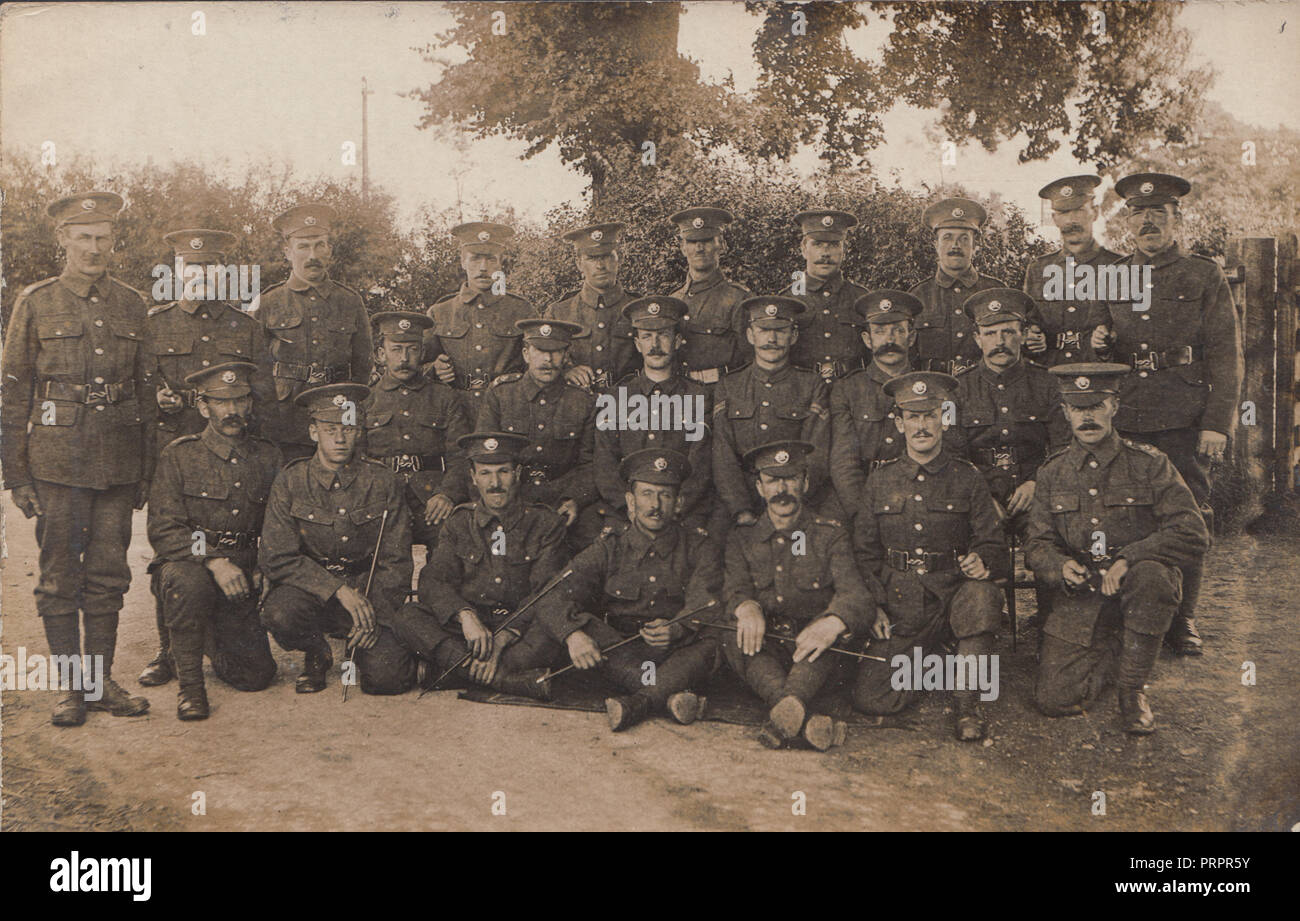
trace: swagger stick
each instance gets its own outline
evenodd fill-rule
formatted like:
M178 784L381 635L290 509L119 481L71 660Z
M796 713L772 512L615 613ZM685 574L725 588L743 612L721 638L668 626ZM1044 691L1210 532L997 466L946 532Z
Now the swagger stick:
M375 548L372 557L372 561L364 588L364 595L368 600L377 565L378 556L381 548L389 509L385 508L382 517ZM347 666L352 665L357 647L355 643L349 642L348 656L345 662ZM346 704L348 692L348 682L343 682L343 700Z

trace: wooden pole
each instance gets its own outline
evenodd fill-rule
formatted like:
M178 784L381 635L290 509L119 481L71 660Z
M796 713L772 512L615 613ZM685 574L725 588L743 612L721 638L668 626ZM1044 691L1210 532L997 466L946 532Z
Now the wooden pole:
M1297 338L1297 287L1300 283L1300 266L1297 262L1297 236L1292 232L1279 237L1277 250L1276 343L1276 382L1275 445L1273 487L1278 494L1290 494L1295 490L1294 471L1296 460L1298 409L1296 388L1298 347Z
M1245 370L1240 402L1251 401L1255 406L1255 424L1237 426L1238 449L1236 453L1248 477L1261 493L1271 488L1274 468L1274 431L1277 401L1275 391L1276 380L1275 309L1277 277L1277 247L1274 238L1249 237L1230 241L1227 251L1229 270L1237 263L1245 267L1242 284L1234 286L1241 325Z

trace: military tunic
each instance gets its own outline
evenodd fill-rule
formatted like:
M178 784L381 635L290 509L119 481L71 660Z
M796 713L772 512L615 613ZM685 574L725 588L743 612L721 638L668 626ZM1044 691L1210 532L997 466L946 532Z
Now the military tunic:
M790 358L792 364L818 372L828 381L864 367L871 354L862 342L859 317L853 307L857 299L867 293L867 289L846 279L838 272L828 279L816 279L809 275L806 279L806 294L794 295L791 285L781 292L782 296L796 297L806 306L805 312L795 317L799 337L792 347Z
M922 301L924 308L915 323L917 335L913 367L952 374L979 361L981 354L974 336L974 324L964 311L964 303L972 294L985 289L1004 286L1000 280L979 273L971 267L955 278L938 267L934 276L912 287L908 292Z
M251 582L256 564L258 541L272 484L282 465L281 453L271 442L249 436L230 443L206 427L201 434L182 436L163 449L152 485L148 508L148 534L155 556L149 565L155 596L161 601L175 657L190 655L200 664L205 648L210 652L216 674L240 690L259 690L269 685L277 668L257 612L257 592L241 603L228 600L205 565L208 560L224 557L240 568ZM196 534L202 533L201 553L196 553Z
M425 333L426 358L432 360L445 353L455 370L454 389L471 393L472 400L468 407L472 417L476 415L481 398L493 380L506 373L523 371L524 367L521 350L522 334L514 325L517 320L534 318L538 313L529 302L513 294L482 293L463 284L458 292L439 301L427 310L435 325Z
M1120 262L1124 257L1096 244L1087 255L1075 256L1062 249L1034 258L1026 268L1023 291L1034 299L1038 312L1037 321L1046 335L1047 351L1031 356L1046 368L1065 363L1084 361L1092 329L1105 322L1107 313L1105 302L1097 299L1046 299L1045 290L1048 267L1057 267L1064 277L1067 256L1073 259L1077 266L1095 269Z
M713 475L719 498L732 518L744 510L757 514L763 510L753 486L753 476L745 471L742 458L748 451L765 443L784 440L804 440L814 445L815 450L809 459L809 486L805 501L814 506L827 497L830 428L827 410L827 385L817 373L788 365L773 371L764 370L754 363L727 375L716 389L713 413Z
M684 340L680 356L687 371L700 375L700 382L711 387L729 370L735 370L752 359L752 350L745 337L746 318L739 304L752 294L744 287L731 281L720 270L701 280L688 279L671 294L688 304L689 311L681 330Z
M419 377L404 383L386 374L373 388L364 403L365 454L393 470L404 485L412 519L412 532L416 542L432 544L436 532L424 522L424 510L429 500L440 492L458 504L468 497L468 472L463 453L456 445L457 439L471 431L468 413L459 395L450 387L437 381Z
M315 286L292 278L261 293L254 310L268 337L277 405L262 427L262 434L274 441L289 458L315 453L308 427L310 420L307 411L293 402L303 390L323 384L343 382L368 383L373 362L371 328L360 294L327 278Z
M573 499L580 509L595 500L597 491L592 472L595 432L595 397L590 393L566 383L562 376L544 387L526 373L521 375L505 375L497 380L484 398L477 424L478 430L515 433L528 437L531 443L521 457L524 473L521 496L525 501L538 502L554 508L567 499Z
M873 361L864 369L852 373L833 384L830 396L831 436L830 459L830 474L841 505L850 514L854 513L869 474L884 461L898 457L904 446L904 438L895 425L894 399L883 392L883 385L892 377Z
M221 362L246 361L258 365L259 371L253 378L256 403L254 411L271 409L275 398L271 374L271 360L264 329L255 319L233 302L195 300L181 300L149 308L146 324L155 358L155 391L166 387L184 400L184 405L172 411L159 409L157 446L159 451L178 436L203 432L208 422L197 409L195 389L184 379L192 373Z
M600 292L584 284L578 291L569 293L545 310L545 317L581 324L584 331L571 339L566 367L585 365L590 367L595 378L591 389L598 391L608 389L612 384L636 369L639 359L632 337L633 331L631 324L622 314L624 304L643 296L618 287L611 293Z

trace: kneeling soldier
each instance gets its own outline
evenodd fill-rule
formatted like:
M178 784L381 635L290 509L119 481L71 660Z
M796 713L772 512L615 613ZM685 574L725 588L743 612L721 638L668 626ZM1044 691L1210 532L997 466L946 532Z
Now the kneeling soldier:
M455 668L439 687L452 687L469 683L485 685L509 693L548 700L549 685L536 683L541 671L528 671L541 663L538 652L551 644L538 630L532 613L522 614L502 630L501 625L533 594L544 589L568 557L564 545L565 524L559 514L542 505L523 501L520 492L521 457L530 443L526 437L506 433L478 432L458 439L468 457L471 478L479 500L457 506L443 526L439 541L419 575L418 602L404 605L392 619L391 628L399 644L419 659L423 687L433 689L432 681ZM467 667L456 668L472 652L473 658Z
M1054 597L1044 632L1035 697L1040 710L1052 716L1077 714L1094 705L1114 672L1118 690L1121 720L1126 732L1146 735L1156 729L1143 689L1182 597L1183 569L1199 564L1210 538L1192 493L1167 456L1154 447L1120 438L1113 430L1120 385L1129 367L1115 364L1063 364L1050 370L1059 377L1065 414L1075 436L1069 446L1053 455L1041 468L1031 514L1025 560Z
M556 642L566 645L572 664L581 670L599 667L604 677L625 693L605 700L611 730L626 730L650 714L667 710L678 723L689 724L699 716L705 700L692 690L703 685L720 664L718 644L687 619L673 624L672 620L697 610L701 620L717 605L722 583L721 552L703 529L687 530L676 521L679 490L690 475L690 464L682 453L657 448L640 450L625 457L619 469L627 485L626 503L632 523L620 531L608 531L572 560L573 574L565 590L542 602L539 618ZM601 650L622 640L640 636L606 657Z
M387 680L394 672L388 661L407 659L390 634L376 630L376 608L383 614L400 606L411 583L412 565L409 513L403 485L386 466L362 457L357 449L363 416L361 406L370 389L359 384L333 384L306 390L295 399L310 414L309 433L317 454L287 463L271 487L258 562L271 586L263 604L263 622L281 648L306 652L304 670L295 683L297 693L312 693L324 690L332 658L324 633L348 639L348 647L355 647L361 690L367 693L401 693L414 683L414 666L398 681ZM372 561L377 554L369 595L364 593Z
M913 703L917 690L895 688L893 658L920 646L923 657L955 636L961 661L976 663L993 653L994 634L1002 611L1002 594L992 580L1009 575L1009 555L995 505L982 476L972 464L944 450L943 404L951 400L958 384L950 375L931 372L912 372L890 380L884 387L897 406L896 426L906 440L906 454L881 466L868 480L855 521L855 549L859 566L875 597L876 613L871 635L883 642L871 648L888 662L863 661L853 691L854 708L870 714L893 714ZM978 710L978 690L955 688L956 734L961 742L983 739L986 729Z
M767 509L756 522L738 524L728 535L725 559L725 610L736 621L736 632L726 636L724 651L729 665L771 710L758 739L769 748L781 748L801 734L815 749L826 750L842 736L842 726L824 715L806 716L815 695L838 673L838 658L827 653L831 646L854 635L862 636L867 626L870 595L854 563L849 533L836 521L814 516L803 504L809 481L807 457L815 448L807 442L787 441L760 446L746 453L745 465L756 474L757 490ZM764 641L768 635L795 639L793 646Z
M228 361L185 376L184 383L195 391L197 410L208 422L202 433L182 436L162 450L148 503L148 536L154 550L152 590L160 604L171 645L171 658L180 682L176 716L183 721L205 719L210 713L202 670L205 651L210 655L216 675L238 690L257 691L269 686L277 670L266 633L256 613L263 575L256 568L257 543L267 499L282 464L281 452L270 442L247 434L253 404L249 378L258 372L257 364Z

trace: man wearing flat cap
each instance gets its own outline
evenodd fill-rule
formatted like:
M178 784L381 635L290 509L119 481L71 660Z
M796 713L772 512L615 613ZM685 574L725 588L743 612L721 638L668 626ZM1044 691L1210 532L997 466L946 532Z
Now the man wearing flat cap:
M184 382L190 374L231 361L252 362L256 368L252 381L254 399L265 410L274 407L274 391L271 375L271 359L262 325L242 309L236 295L233 299L216 299L219 292L209 281L207 269L220 271L236 238L234 234L218 230L190 229L168 233L164 238L174 249L176 275L184 279L191 266L204 276L186 282L183 299L150 307L144 323L153 346L155 393L158 409L156 446L160 452L175 438L204 431L209 423L198 407L197 390ZM158 653L139 676L141 685L158 686L174 678L161 602L155 610L160 644ZM254 421L255 409L245 414L245 425Z
M203 675L203 656L209 654L215 672L224 682L241 691L260 691L271 683L277 667L257 611L263 577L255 562L267 499L283 461L280 452L271 442L248 434L253 402L251 381L260 369L250 362L222 362L193 372L179 382L196 393L196 407L208 424L200 434L182 435L162 450L148 505L148 535L155 555L150 565L152 591L160 606L170 644L167 665L180 679L177 715L182 721L207 719L209 707Z
M789 286L780 294L798 298L806 309L795 318L799 334L791 349L791 361L795 366L815 371L829 384L852 371L864 368L868 355L859 334L854 306L857 300L867 292L865 288L844 278L842 268L846 253L846 238L849 230L858 224L857 218L845 212L833 210L809 210L794 215L801 232L800 252L804 259L804 293L796 295L794 285Z
M752 294L746 288L729 280L720 266L720 259L727 251L725 228L734 221L732 214L722 208L692 207L673 214L670 219L678 228L679 248L687 263L687 279L672 295L685 303L687 307L681 330L683 341L681 353L688 377L712 390L721 377L747 363L752 356L744 337L745 318L739 304Z
M564 543L565 523L557 513L540 504L523 501L520 494L521 461L530 443L525 436L485 430L460 437L458 447L466 454L476 499L457 506L442 527L439 540L419 574L418 600L400 608L385 629L391 629L399 644L420 662L421 686L429 690L444 673L451 672L436 688L451 688L475 684L522 696L550 699L550 682L537 683L543 672L536 670L558 653L549 634L535 621L536 606L502 628L503 623L533 594L544 589L568 558ZM398 682L410 668L399 662ZM457 666L473 653L468 666Z
M34 594L52 656L97 656L103 664L103 692L87 699L80 682L59 701L52 718L57 726L81 726L88 710L106 710L116 715L139 715L148 709L148 700L130 697L110 678L120 610L132 577L127 560L133 508L143 508L154 469L157 404L153 400L152 349L147 337L144 294L114 280L108 270L122 198L111 192L88 192L54 201L46 210L56 225L56 240L66 254L63 273L25 288L17 299L4 339L0 447L5 487L26 518L36 517L39 575ZM84 616L84 648L77 611Z
M263 602L263 622L281 648L305 652L304 666L294 685L298 694L323 691L333 658L325 634L347 638L347 649L353 650L363 693L392 694L408 690L415 680L414 665L388 632L377 630L378 620L387 616L404 602L412 576L410 515L404 486L389 467L364 457L359 450L368 387L357 384L331 384L305 390L295 400L309 416L309 436L317 448L315 455L287 462L270 490L258 562L270 587ZM374 578L367 594L366 583L374 559ZM342 680L351 682L351 672L345 668ZM404 674L394 661L408 664Z
M572 340L584 330L577 324L535 317L516 324L523 337L524 372L508 374L498 378L485 396L478 420L480 430L518 434L530 439L522 459L521 489L523 500L543 504L558 512L565 521L570 549L579 549L595 537L574 527L581 513L598 495L592 472L595 433L596 399L590 392L566 382L563 371Z
M291 267L289 279L262 292L253 310L268 336L276 398L275 412L261 431L280 447L286 459L312 456L315 447L307 440L309 416L295 398L306 389L335 382L365 383L369 378L373 359L370 325L360 294L330 279L327 274L332 255L330 236L337 213L327 205L315 203L291 207L271 223L284 239L284 254Z
M702 621L721 608L722 572L721 550L703 529L685 529L676 518L678 491L692 471L685 456L671 449L648 448L629 454L620 465L630 526L605 533L573 559L567 585L538 603L538 619L558 645L556 651L580 670L596 669L619 693L604 701L611 731L625 731L651 714L668 713L681 725L693 722L703 709L704 699L696 693L721 664L717 639L691 620L669 623L678 616L697 610ZM638 639L605 656L601 650L632 636Z
M412 540L432 548L439 528L454 507L468 498L468 483L464 459L456 443L471 427L463 398L448 385L420 374L424 332L434 323L425 313L389 311L373 315L377 362L384 371L364 402L365 429L364 454L392 469L404 485L412 519Z
M725 624L734 625L736 632L725 634L724 653L729 666L769 709L768 719L757 737L768 748L784 748L799 737L822 752L843 739L844 728L824 713L810 714L821 691L841 676L844 657L829 653L831 646L862 640L870 621L870 594L854 562L850 534L839 522L814 515L805 503L813 445L799 441L780 441L754 447L744 458L766 510L757 521L738 525L728 532L725 556Z
M815 508L834 501L827 470L830 434L827 384L818 373L791 365L790 350L799 335L794 319L806 309L801 301L781 295L749 298L742 305L747 317L746 339L755 349L755 362L726 376L716 390L713 414L713 478L729 519L728 523L754 523L764 507L745 468L743 457L754 448L771 440L799 440L814 444L814 452L808 463L809 484L802 501Z
M867 477L885 461L900 456L904 442L894 425L894 400L884 394L883 386L892 378L911 370L910 353L915 341L915 319L922 309L920 301L912 295L896 289L878 289L861 296L854 306L862 339L873 357L866 368L852 372L831 387L831 428L830 473L841 506L847 518L854 514Z
M949 198L930 205L923 213L923 224L932 231L937 264L934 276L913 286L909 291L923 303L923 311L917 319L917 368L952 374L972 365L978 360L979 350L973 339L972 325L963 308L966 298L986 288L1005 286L1000 280L979 273L973 265L987 213L979 203L967 199Z
M1130 367L1111 363L1075 363L1053 367L1073 436L1069 446L1054 454L1040 469L1026 547L1026 562L1052 597L1044 631L1034 698L1039 708L1050 716L1075 715L1093 708L1112 679L1117 684L1121 725L1128 734L1150 734L1156 723L1145 696L1145 685L1157 660L1162 639L1179 607L1186 569L1197 564L1209 545L1209 534L1191 491L1164 453L1149 445L1120 437L1113 427Z
M1208 522L1212 521L1209 465L1223 461L1237 418L1244 364L1237 314L1224 273L1212 259L1184 253L1178 241L1182 218L1179 203L1191 185L1180 177L1157 173L1142 173L1121 178L1115 190L1126 201L1126 219L1136 241L1136 252L1118 265L1150 271L1150 285L1143 302L1109 302L1107 323L1094 331L1091 342L1096 357L1129 365L1135 372L1123 379L1115 427L1124 437L1151 444L1166 454L1189 486ZM1167 640L1176 654L1200 656L1202 643L1194 622L1202 569L1195 564L1183 572L1183 600Z
M689 527L706 527L714 504L711 473L711 408L707 386L682 375L677 358L687 303L672 296L651 296L627 303L622 312L634 331L634 343L642 361L642 369L621 379L612 392L619 400L638 398L646 401L645 424L631 425L632 411L625 420L612 413L598 414L595 439L595 476L601 499L587 510L622 523L627 522L626 485L618 471L623 458L643 448L667 448L683 453L690 462L691 476L681 484L679 520Z
M1103 247L1094 237L1094 226L1098 216L1094 195L1103 180L1093 174L1058 178L1038 191L1039 197L1050 203L1053 222L1060 232L1063 248L1032 259L1026 269L1023 289L1034 301L1041 324L1042 339L1032 328L1025 344L1031 358L1047 367L1082 360L1092 328L1106 321L1105 302L1095 297L1078 297L1072 284L1064 284L1080 268L1095 268L1118 263L1123 257ZM1058 278L1062 284L1053 284Z
M489 222L471 222L452 228L451 233L458 243L461 265L466 277L459 291L440 300L428 310L434 326L425 335L427 357L433 361L432 373L440 381L465 394L472 424L489 384L503 374L521 371L524 366L521 354L521 336L514 324L519 320L535 317L538 313L530 302L510 291L504 291L506 246L516 233L510 226Z
M916 702L921 688L896 686L894 656L928 655L955 638L957 656L991 657L1003 606L1002 593L993 580L1010 576L1009 555L996 508L983 478L972 464L945 449L944 408L956 395L957 383L951 376L930 372L910 372L888 381L884 391L897 403L896 429L906 438L906 452L884 464L868 479L855 520L854 544L859 568L871 590L875 606L871 651L887 662L862 661L853 690L853 707L868 714L885 715L899 712ZM982 740L987 728L979 708L978 691L967 685L953 691L956 716L955 735L961 742Z
M576 265L584 280L580 290L567 293L544 311L546 318L578 324L583 331L573 337L568 353L565 377L571 385L601 393L636 367L636 354L631 339L631 329L620 310L625 304L642 295L624 290L618 279L621 256L618 248L626 225L618 221L579 228L564 234L562 239L574 246Z

